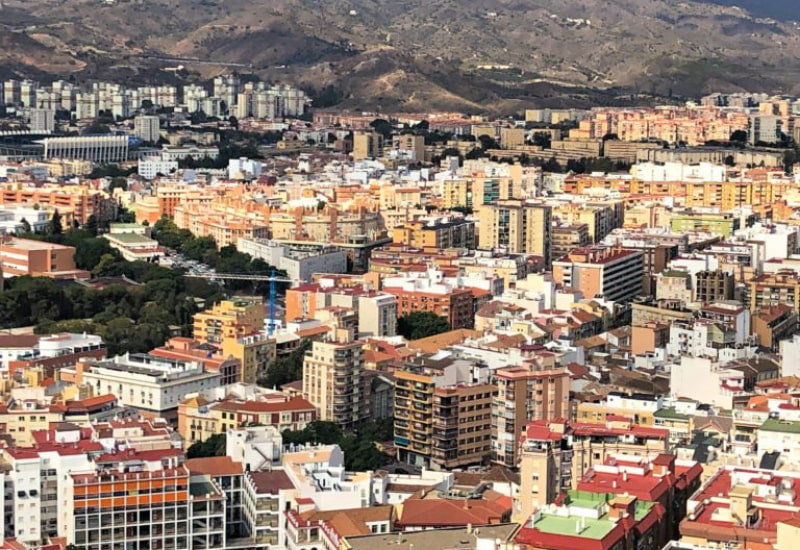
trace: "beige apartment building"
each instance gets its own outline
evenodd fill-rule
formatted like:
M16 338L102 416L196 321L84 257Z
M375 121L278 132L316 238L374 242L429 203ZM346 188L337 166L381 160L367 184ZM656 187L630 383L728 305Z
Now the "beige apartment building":
M564 258L553 263L553 277L557 283L580 290L588 298L602 296L609 300L617 302L629 302L642 294L642 279L644 272L644 260L642 251L611 247L593 247L577 249Z
M463 219L446 219L426 219L411 221L396 227L392 230L392 238L394 243L402 244L418 248L435 248L439 249L458 248L475 248L475 221Z
M569 395L571 382L570 373L562 367L556 367L552 359L542 364L529 364L498 369L494 374L498 390L492 405L493 424L492 435L492 460L509 468L516 468L519 458L519 435L523 427L530 421L539 420L551 421L558 419L569 419L570 415Z
M407 364L403 370L395 372L394 428L398 459L403 462L433 469L450 469L472 464L479 464L489 455L491 446L492 401L495 390L494 384L471 381L470 366L467 362L450 358L418 357Z
M370 417L366 388L365 384L362 343L352 339L352 333L345 329L337 329L336 341L316 341L306 355L303 366L302 392L304 398L311 402L319 411L318 420L334 422L344 428L351 428Z
M537 255L543 257L545 265L549 266L552 260L551 253L552 210L549 205L528 202L521 200L499 200L491 204L478 208L479 230L479 249L503 249L511 253L520 253Z
M292 212L275 212L270 215L269 224L272 239L279 241L317 243L323 244L359 242L365 238L369 241L373 241L383 236L380 213L364 209L353 211L340 211L335 208L330 207L320 211L313 209L296 209Z
M570 489L576 489L579 481L596 465L602 465L613 455L626 455L640 457L650 457L669 451L669 431L665 429L641 427L622 422L592 425L559 421L530 423L522 434L521 455L519 464L521 483L518 501L521 507L514 511L513 521L525 520L539 507L551 503L558 494Z
M370 159L376 159L382 157L384 153L384 143L383 136L375 132L359 132L354 135L353 140L353 159L356 161Z

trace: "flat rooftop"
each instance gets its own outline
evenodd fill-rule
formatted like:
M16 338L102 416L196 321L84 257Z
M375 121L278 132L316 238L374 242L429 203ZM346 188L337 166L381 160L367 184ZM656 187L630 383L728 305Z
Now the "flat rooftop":
M117 241L123 244L147 244L154 243L155 241L143 235L134 233L112 233L104 235L105 238Z
M475 549L477 545L477 539L485 539L506 541L515 534L519 524L498 524L500 525L476 526L470 535L465 528L441 529L413 532L408 532L347 537L347 541L352 550L374 550L378 548L386 548L398 545L402 548L408 548L413 545L414 550L440 550Z
M72 248L72 247L41 241L30 239L22 239L14 238L5 242L0 241L0 247L11 247L29 251L40 250L63 250Z

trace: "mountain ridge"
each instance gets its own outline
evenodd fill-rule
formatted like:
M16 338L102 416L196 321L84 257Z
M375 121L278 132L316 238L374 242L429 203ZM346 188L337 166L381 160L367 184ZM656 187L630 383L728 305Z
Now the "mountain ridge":
M796 23L767 18L790 12L780 2L740 0L739 4L758 4L751 14L725 0L671 2L667 0L314 0L119 0L111 6L95 0L5 0L0 11L0 72L36 77L73 75L78 81L112 76L144 81L175 77L154 70L169 63L157 58L199 59L209 64L185 62L196 78L209 78L231 69L224 64L242 64L261 77L317 89L334 86L345 107L364 108L488 110L507 113L528 105L613 104L643 95L691 97L714 91L759 91L793 93L800 90L800 31Z

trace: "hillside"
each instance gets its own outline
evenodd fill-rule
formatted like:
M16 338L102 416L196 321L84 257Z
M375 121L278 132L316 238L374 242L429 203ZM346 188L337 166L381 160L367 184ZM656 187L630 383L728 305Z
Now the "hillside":
M123 78L132 83L176 78L158 69L182 63L193 73L186 78L207 78L233 69L317 89L332 85L346 107L369 108L494 110L508 113L530 105L586 105L627 101L635 94L694 96L711 91L800 91L800 29L794 21L766 19L792 17L786 2L774 0L742 0L738 3L755 11L748 12L726 0L691 1L651 0L118 0L113 5L97 0L4 0L0 9L0 74L71 76L76 79Z

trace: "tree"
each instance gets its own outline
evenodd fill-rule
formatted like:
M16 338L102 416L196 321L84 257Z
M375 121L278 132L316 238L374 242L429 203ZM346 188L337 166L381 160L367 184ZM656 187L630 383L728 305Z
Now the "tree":
M98 221L95 215L91 214L87 220L85 227L86 231L93 237L96 237L98 233Z
M32 232L32 229L30 223L23 217L20 221L20 225L23 233L28 234Z
M398 318L397 329L402 336L408 340L415 340L442 333L451 330L449 323L444 318L439 316L434 313L425 311L417 311Z
M294 350L287 356L276 358L267 368L266 376L258 380L258 384L263 387L270 388L278 388L284 384L302 379L302 370L306 352L310 350L313 344L311 340L306 339Z
M377 132L383 135L384 138L389 138L392 134L394 129L391 123L384 119L374 119L369 125Z
M63 232L63 224L62 217L57 209L55 209L52 216L48 226L48 233L51 235L61 235Z
M743 130L736 130L731 133L729 140L732 142L746 143L748 139L747 131Z
M484 151L491 149L500 149L500 146L493 136L486 135L482 135L478 137L478 141L480 142L481 148Z
M188 448L186 454L187 458L199 458L219 456L225 456L226 452L226 434L222 433L213 435L203 441L196 442Z
M113 176L108 189L109 194L113 194L114 189L119 188L127 192L128 186L127 178L122 176Z

